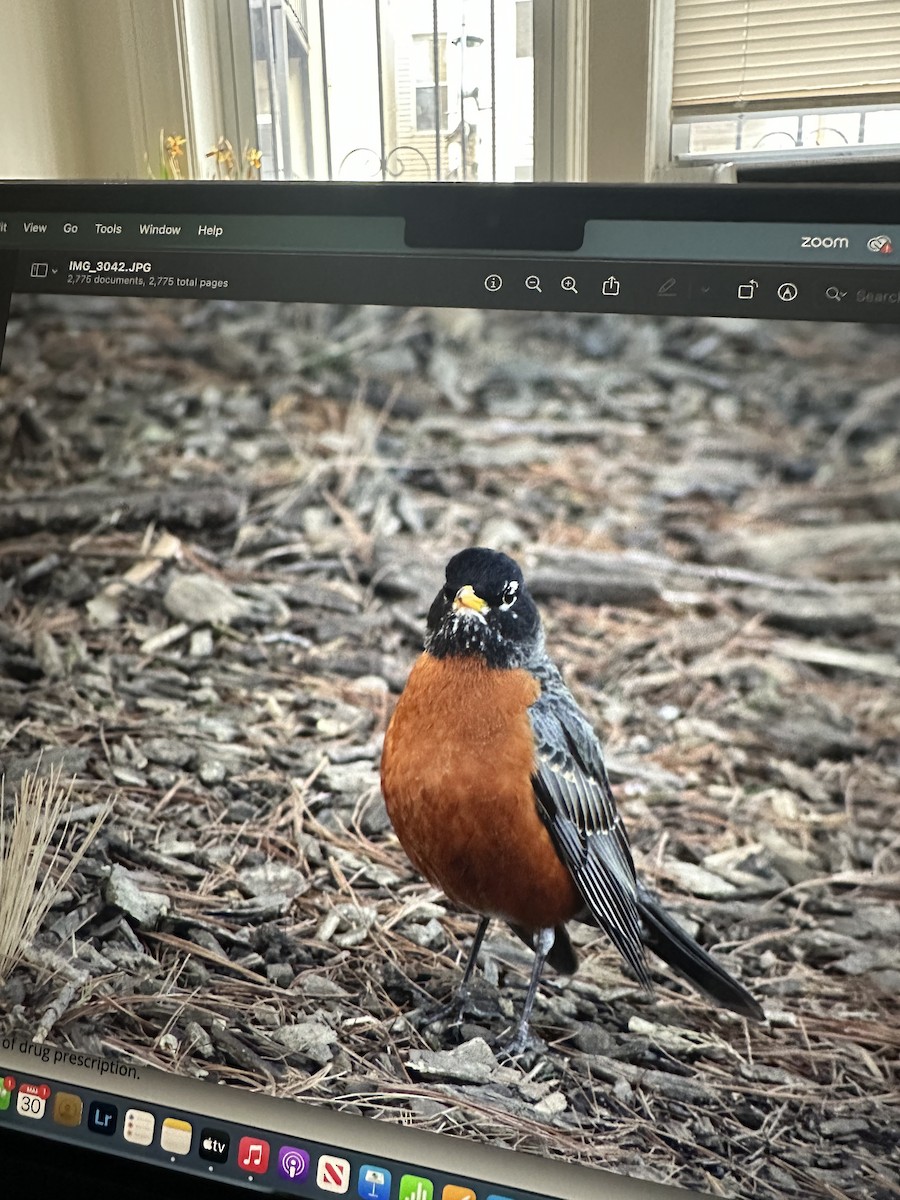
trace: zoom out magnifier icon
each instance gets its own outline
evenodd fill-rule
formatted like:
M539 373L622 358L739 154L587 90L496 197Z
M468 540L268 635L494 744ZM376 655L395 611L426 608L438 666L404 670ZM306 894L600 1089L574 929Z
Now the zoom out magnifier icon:
M561 280L561 286L562 290L578 294L575 277L568 275Z
M527 289L541 293L540 278L537 276L532 274L527 277L525 281L525 285Z

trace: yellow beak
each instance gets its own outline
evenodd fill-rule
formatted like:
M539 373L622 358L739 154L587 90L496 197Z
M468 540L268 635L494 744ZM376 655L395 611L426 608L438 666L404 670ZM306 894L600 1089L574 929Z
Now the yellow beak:
M457 611L463 608L467 608L481 614L489 610L489 605L475 593L471 585L464 585L457 593L453 603L453 609Z

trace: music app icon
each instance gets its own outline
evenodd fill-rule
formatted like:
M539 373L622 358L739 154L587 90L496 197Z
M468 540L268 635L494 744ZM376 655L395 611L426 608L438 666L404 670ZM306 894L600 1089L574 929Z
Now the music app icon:
M252 1137L242 1137L239 1143L237 1161L240 1168L254 1175L265 1173L268 1169L270 1150L270 1146L268 1142L260 1138Z

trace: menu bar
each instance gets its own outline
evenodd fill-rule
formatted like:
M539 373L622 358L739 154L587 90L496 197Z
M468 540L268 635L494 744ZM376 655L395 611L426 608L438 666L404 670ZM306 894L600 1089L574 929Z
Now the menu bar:
M294 215L226 215L109 213L101 214L18 213L0 214L0 248L74 250L100 248L116 251L121 247L182 250L237 250L428 255L436 249L405 244L406 220L401 216ZM822 223L591 219L585 222L582 246L571 252L570 260L733 262L806 265L863 266L874 269L890 268L900 260L900 225ZM534 251L535 260L558 257L558 252ZM516 258L522 252L502 251L495 258ZM463 256L479 252L455 247L452 253Z
M399 252L404 250L405 221L403 217L303 216L265 216L237 215L200 217L196 214L63 214L55 213L31 214L0 214L0 248L6 245L22 249L37 246L48 249L74 250L90 247L112 250L125 245L136 248L293 250Z
M889 266L900 259L900 225L863 225L835 223L691 221L588 220L586 224L582 254L607 258L666 259L695 259L709 262L726 261L848 265Z

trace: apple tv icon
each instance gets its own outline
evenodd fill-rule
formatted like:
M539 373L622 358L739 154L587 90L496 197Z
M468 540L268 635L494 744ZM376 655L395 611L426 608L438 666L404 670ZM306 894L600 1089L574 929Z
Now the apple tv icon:
M213 1128L203 1128L200 1135L199 1154L201 1158L207 1161L218 1163L223 1163L227 1160L230 1144L230 1135L225 1131Z

